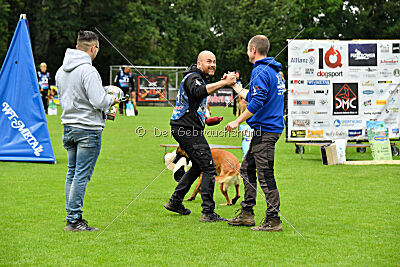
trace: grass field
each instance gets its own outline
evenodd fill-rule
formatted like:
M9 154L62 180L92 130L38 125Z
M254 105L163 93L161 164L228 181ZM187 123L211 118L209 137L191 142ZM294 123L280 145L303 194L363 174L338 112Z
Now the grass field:
M176 183L167 169L147 189L102 235L95 239L97 233L67 233L63 231L65 224L64 184L67 167L66 152L62 146L62 127L58 116L48 116L48 125L57 161L55 165L30 163L0 162L0 221L0 265L112 265L213 266L324 265L395 266L400 264L399 248L400 242L400 167L386 165L364 166L322 166L319 147L307 148L302 160L294 151L294 145L286 143L283 135L277 144L275 164L276 178L281 197L281 212L304 236L304 240L282 217L284 230L280 233L252 232L249 228L232 227L224 223L201 223L200 197L186 205L193 213L188 216L181 216L167 211L162 207L173 191ZM171 136L157 137L159 130L169 130L170 107L141 107L139 117L117 117L116 121L107 123L103 136L103 146L92 180L88 185L84 207L84 218L88 220L90 225L103 229L116 216L164 169L163 159L164 151L160 144L175 143ZM223 207L218 205L226 201L216 186L215 195L219 215L231 218L240 206ZM208 143L241 145L240 137L210 137ZM229 109L213 108L213 115L223 115L225 119L222 124L211 129L220 129L233 118ZM355 147L346 151L349 160L372 159L369 148L365 154L355 153ZM259 194L255 213L257 222L262 219L266 205ZM145 136L137 137L134 129L141 125L147 132ZM241 151L233 150L234 154L241 160ZM234 194L234 188L230 188L230 196Z

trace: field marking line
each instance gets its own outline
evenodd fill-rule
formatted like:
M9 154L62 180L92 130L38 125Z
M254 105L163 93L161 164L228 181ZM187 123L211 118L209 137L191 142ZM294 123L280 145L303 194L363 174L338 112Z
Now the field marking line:
M141 194L146 191L146 190L150 185L154 183L154 182L169 166L172 162L172 160L154 179L138 194L135 198L131 200L129 204L111 221L95 238L96 239L110 226L111 226L118 217L127 209L128 209L131 204L138 199Z

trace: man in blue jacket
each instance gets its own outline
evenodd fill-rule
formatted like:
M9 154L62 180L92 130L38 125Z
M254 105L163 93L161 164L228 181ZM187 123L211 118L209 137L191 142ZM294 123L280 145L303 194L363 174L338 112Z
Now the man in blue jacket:
M255 224L253 208L256 203L257 189L257 176L261 187L266 197L267 205L266 216L262 224L251 229L257 231L282 231L281 221L279 215L280 199L274 176L274 156L275 144L278 140L284 128L283 109L283 90L285 86L280 74L281 64L272 58L267 56L270 45L269 40L264 35L257 35L250 39L247 50L249 61L254 64L250 84L249 90L244 89L240 86L236 85L232 88L249 103L246 110L235 120L227 124L226 129L230 131L238 127L239 124L246 120L248 125L254 130L250 147L241 166L240 173L244 181L245 189L245 194L244 199L241 203L241 211L235 218L228 220L228 224L238 226L254 226Z

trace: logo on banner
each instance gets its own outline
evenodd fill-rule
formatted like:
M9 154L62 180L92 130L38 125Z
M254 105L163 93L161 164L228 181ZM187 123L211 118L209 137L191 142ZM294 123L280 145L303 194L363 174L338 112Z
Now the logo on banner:
M305 71L305 75L313 75L314 73L314 69L312 68L306 68Z
M304 84L304 80L292 80L291 79L290 84Z
M392 72L387 69L384 69L380 71L379 74L384 77L386 77L384 78L390 77L392 76Z
M365 107L367 107L372 105L372 100L370 99L365 101L364 100L363 105Z
M329 68L333 68L342 67L341 59L341 55L339 51L332 45L328 51L326 52L324 56L323 55L323 49L321 48L319 48L319 68L322 69L323 69L323 58L325 62L325 63Z
M375 84L373 82L369 81L362 83L362 86L375 86Z
M348 132L348 136L351 137L357 137L362 136L362 129L356 129L350 130L349 128Z
M392 49L392 53L396 54L394 53L400 53L400 43L393 43Z
M349 44L348 46L349 60L349 66L377 66L377 44Z
M307 80L307 85L330 85L330 80Z
M294 106L315 106L315 100L294 100Z
M326 111L314 111L313 114L316 115L326 115L329 113Z
M291 91L293 95L309 95L310 93L311 92L307 89L300 90L302 89L294 90L292 89Z
M329 123L330 124L328 120L316 120L314 121L313 122L313 126L318 128L319 127L329 127Z
M364 90L361 92L365 95L370 95L374 94L374 91L372 90Z
M386 100L376 100L376 105L386 105Z
M308 49L306 49L302 52L304 53L308 53L316 51L312 48Z
M392 83L392 81L378 81L379 84L388 84Z
M291 130L291 137L298 138L305 138L306 136L306 131L304 130Z
M397 65L399 64L399 60L398 57L391 57L389 58L381 59L380 62L380 64L385 65Z
M333 115L358 115L358 83L333 83L333 101L335 104L333 107Z
M308 138L323 138L323 132L325 131L321 130L309 130L308 133Z
M311 56L308 58L298 58L300 57L291 58L291 61L289 62L296 64L309 64L313 65L315 62L315 58Z
M323 94L327 95L329 91L328 89L320 89L318 90L314 90L314 94Z
M308 119L294 119L293 122L293 126L298 126L303 127L310 126L310 120Z
M381 54L382 53L389 53L390 51L390 44L380 44L379 46Z
M291 111L291 114L296 115L306 115L310 113L310 111L306 110L301 111L295 110L296 111Z

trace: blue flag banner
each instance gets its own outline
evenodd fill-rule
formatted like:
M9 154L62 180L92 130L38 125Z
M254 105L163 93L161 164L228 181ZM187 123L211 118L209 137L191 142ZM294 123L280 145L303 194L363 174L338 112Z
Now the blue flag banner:
M28 23L24 16L21 16L0 73L0 161L26 161L35 162L56 163L56 161L51 143L45 114L42 102L38 84L29 34Z

